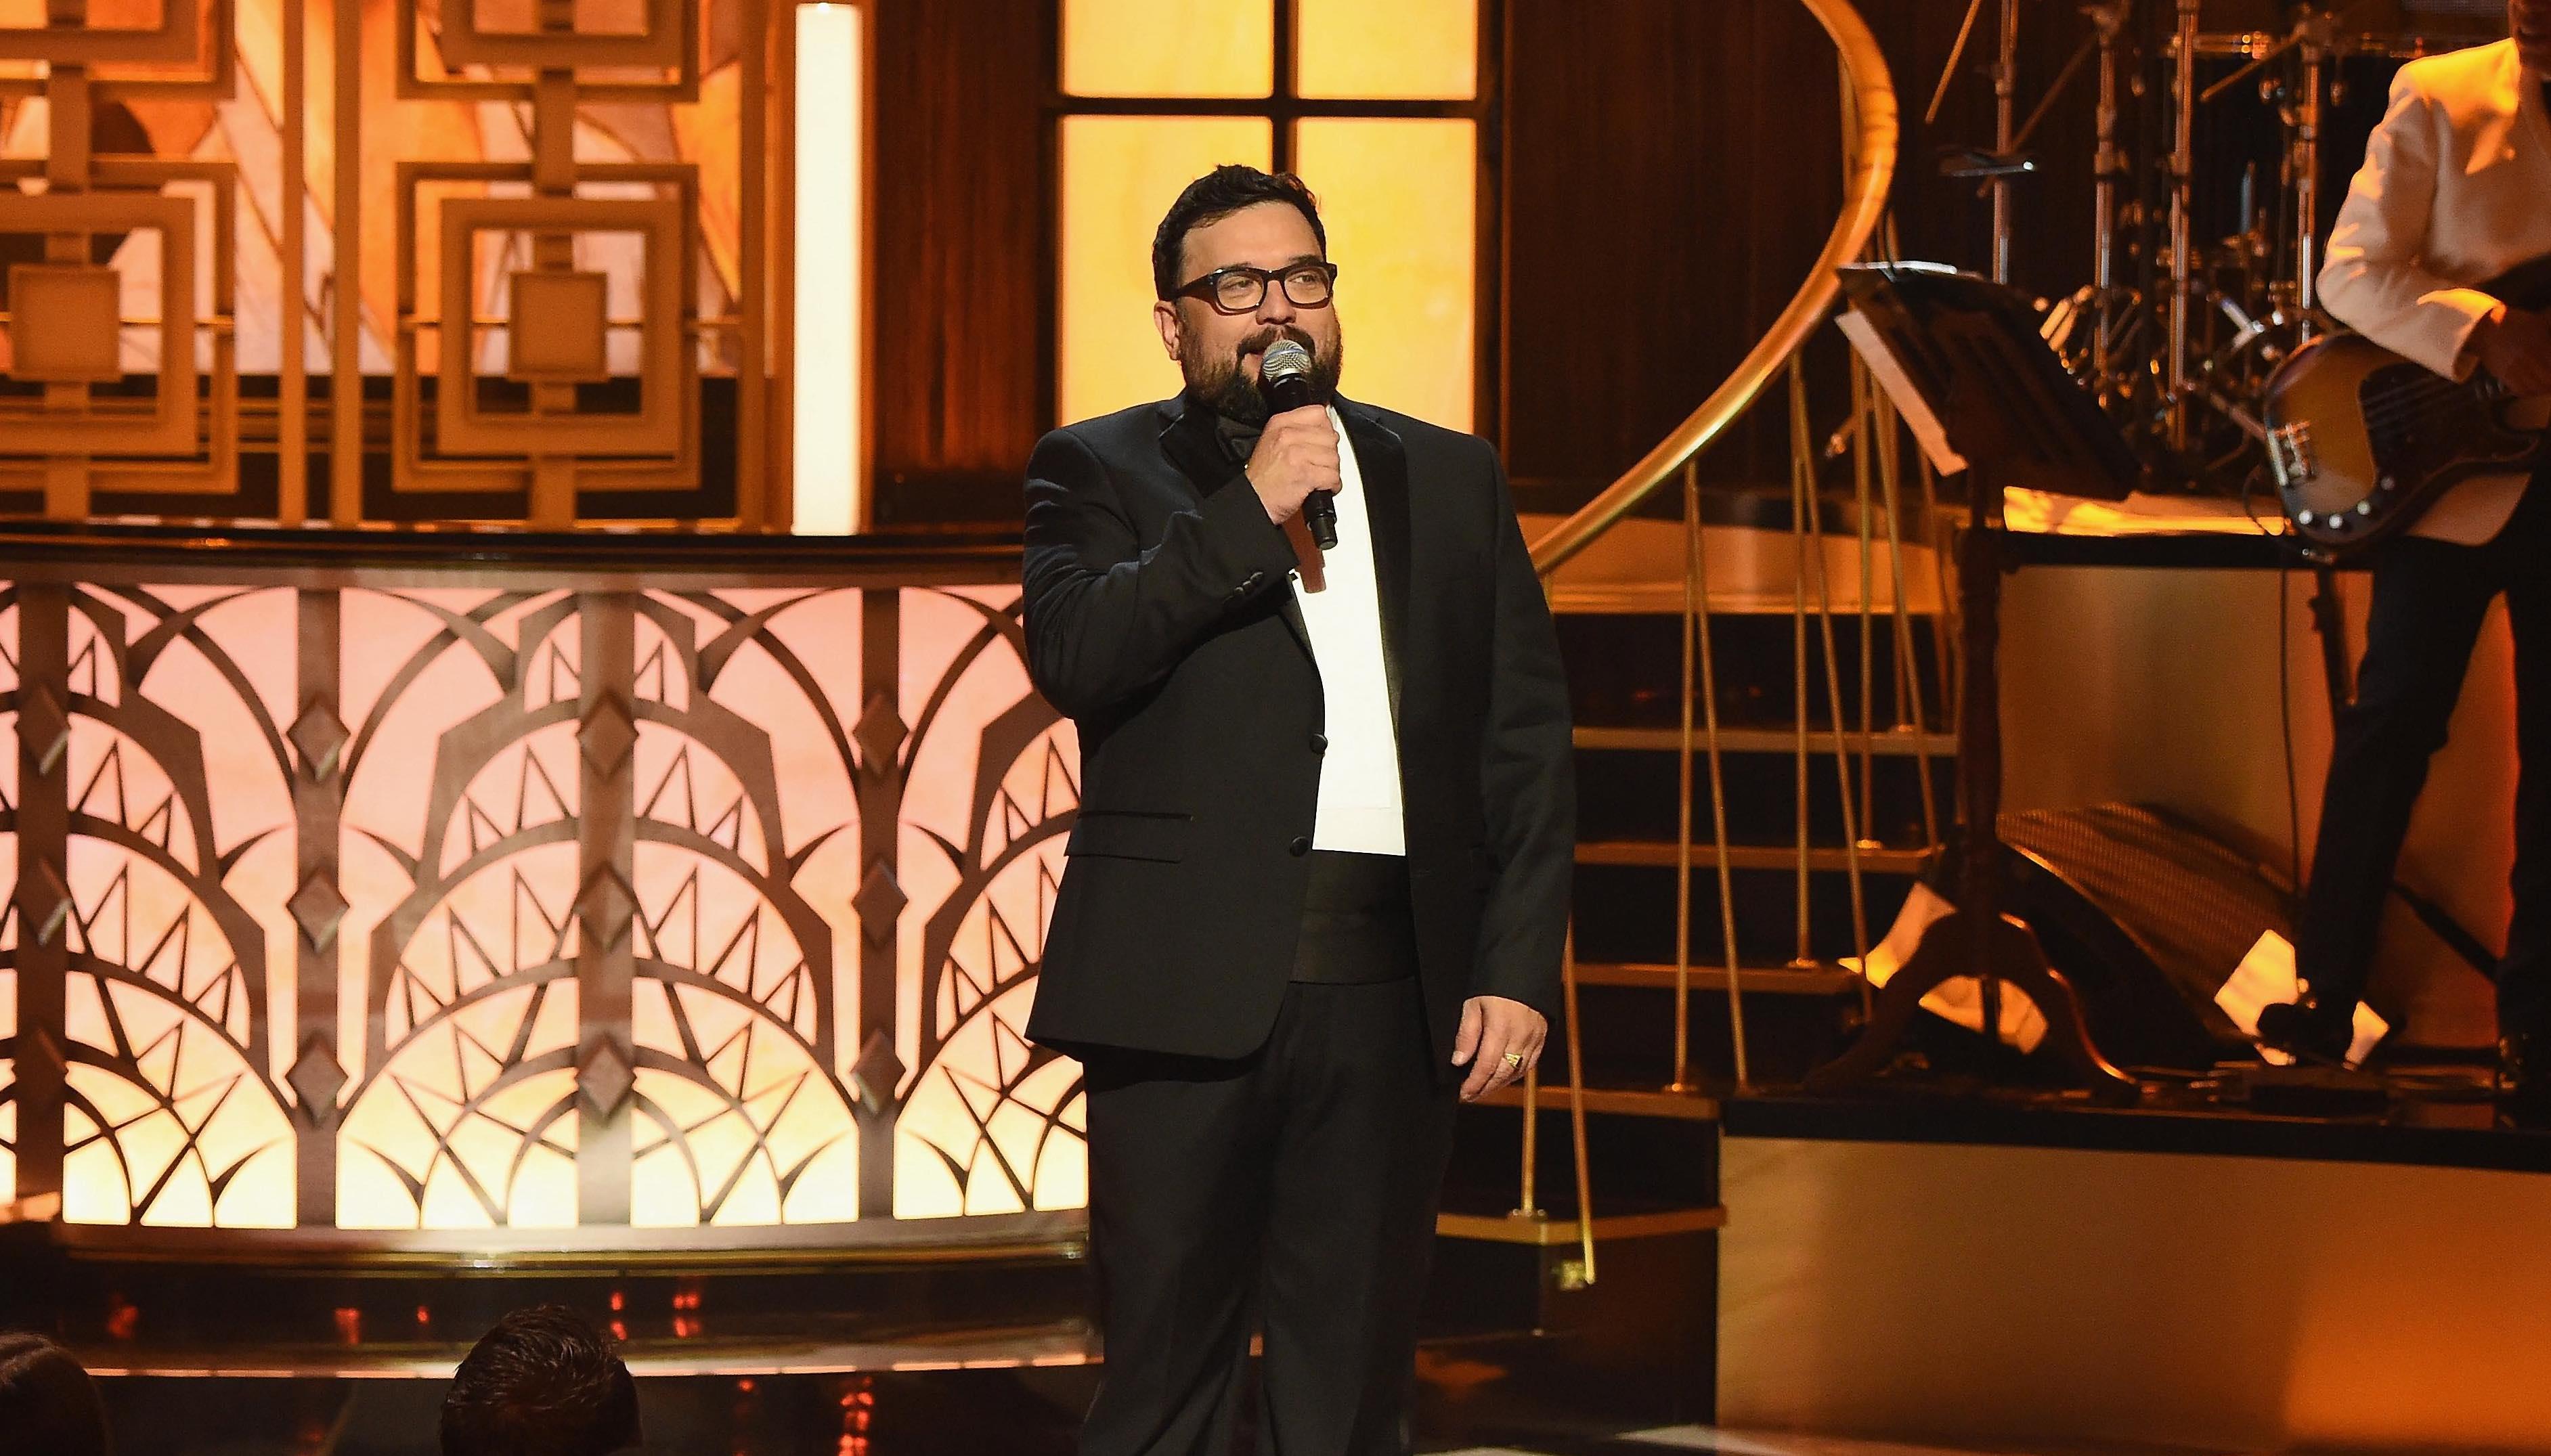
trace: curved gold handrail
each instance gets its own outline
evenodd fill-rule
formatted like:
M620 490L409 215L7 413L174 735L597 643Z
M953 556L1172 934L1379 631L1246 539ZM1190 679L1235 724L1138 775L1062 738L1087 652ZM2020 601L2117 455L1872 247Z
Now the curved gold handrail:
M1897 150L1898 119L1896 99L1884 55L1860 15L1847 0L1799 0L1836 43L1858 125L1844 208L1804 283L1766 333L1723 383L1671 434L1599 495L1530 545L1536 570L1546 575L1602 534L1704 447L1751 405L1787 356L1804 341L1821 321L1839 288L1837 268L1862 255L1884 213Z

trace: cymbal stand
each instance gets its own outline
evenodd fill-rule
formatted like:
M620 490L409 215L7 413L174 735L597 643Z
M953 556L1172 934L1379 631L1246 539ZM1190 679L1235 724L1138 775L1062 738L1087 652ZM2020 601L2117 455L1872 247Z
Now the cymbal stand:
M2334 50L2334 14L2315 10L2297 21L2302 66L2301 90L2293 111L2293 133L2289 158L2296 212L2296 342L2307 341L2314 332L2311 315L2316 295L2316 274L2320 261L2318 186L2321 137L2328 62Z
M2019 0L2000 0L1998 46L1992 76L1995 105L1995 155L2008 158L2015 149L2017 49ZM1991 177L1991 277L1996 283L2010 282L2013 230L2013 175L2005 169Z
M2126 169L2119 144L2118 51L2133 0L2106 0L2084 7L2094 28L2098 52L2098 89L2094 115L2096 143L2093 165L2093 330L2090 359L2091 377L2103 387L2109 378L2118 322L2119 295L2115 265L2118 184Z
M2322 112L2326 87L2325 67L2333 49L2334 15L2316 11L2297 24L2303 43L2302 93L2295 109L2290 163L2295 179L2296 244L2296 342L2308 342L2315 332L2316 275L2319 264L2318 196ZM2307 607L2321 649L2324 689L2333 717L2354 699L2352 652L2333 562L2315 553L2311 561L2315 589Z
M2177 0L2173 94L2174 143L2170 167L2170 294L2166 368L2168 444L2175 455L2190 448L2190 327L2195 287L2192 206L2194 167L2194 117L2196 99L2196 63L2200 0Z

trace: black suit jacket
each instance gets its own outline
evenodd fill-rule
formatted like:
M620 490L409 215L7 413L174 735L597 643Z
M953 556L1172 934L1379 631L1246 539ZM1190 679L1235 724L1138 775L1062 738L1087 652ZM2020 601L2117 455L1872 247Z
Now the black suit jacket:
M1324 740L1322 686L1289 580L1296 553L1218 443L1209 411L1176 399L1090 420L1047 435L1028 467L1023 608L1030 673L1038 689L1079 728L1082 802L1048 933L1030 1036L1067 1049L1105 1045L1228 1059L1249 1054L1268 1036L1293 966ZM1575 802L1569 702L1552 624L1494 450L1484 440L1340 399L1372 521L1388 692L1397 728L1408 867L1430 1035L1445 1062L1465 998L1489 993L1556 1015L1573 865Z

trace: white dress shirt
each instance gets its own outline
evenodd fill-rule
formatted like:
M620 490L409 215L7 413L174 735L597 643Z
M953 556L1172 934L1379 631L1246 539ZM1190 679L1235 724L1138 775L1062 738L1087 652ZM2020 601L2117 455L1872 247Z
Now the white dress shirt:
M1302 569L1290 574L1323 688L1327 746L1321 764L1312 845L1319 849L1393 855L1406 853L1397 744L1385 674L1373 538L1360 465L1335 408L1328 415L1339 443L1342 486L1335 496L1339 545L1310 562L1319 590L1308 589ZM1307 535L1296 535L1296 546L1306 550Z
M2393 82L2389 105L2341 210L2318 280L2320 299L2333 315L2384 346L2450 378L2468 378L2476 363L2469 345L2473 332L2501 302L2474 286L2551 251L2551 115L2546 115L2541 76L2524 69L2512 41L2411 60ZM2467 479L2436 500L2409 532L2467 544L2485 543L2502 530L2526 484L2522 475Z

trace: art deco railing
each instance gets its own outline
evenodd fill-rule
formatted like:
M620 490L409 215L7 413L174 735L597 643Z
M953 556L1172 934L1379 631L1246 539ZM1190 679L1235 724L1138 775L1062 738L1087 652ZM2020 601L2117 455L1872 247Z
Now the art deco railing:
M17 544L0 600L0 709L14 712L0 836L15 891L0 929L0 1169L20 1216L138 1227L332 1230L384 1247L1054 1241L1075 1236L1083 1190L1077 1068L1020 1037L1077 788L1072 730L1027 684L1010 552L660 538L507 558L419 535L301 542L270 532L155 544L89 532Z

